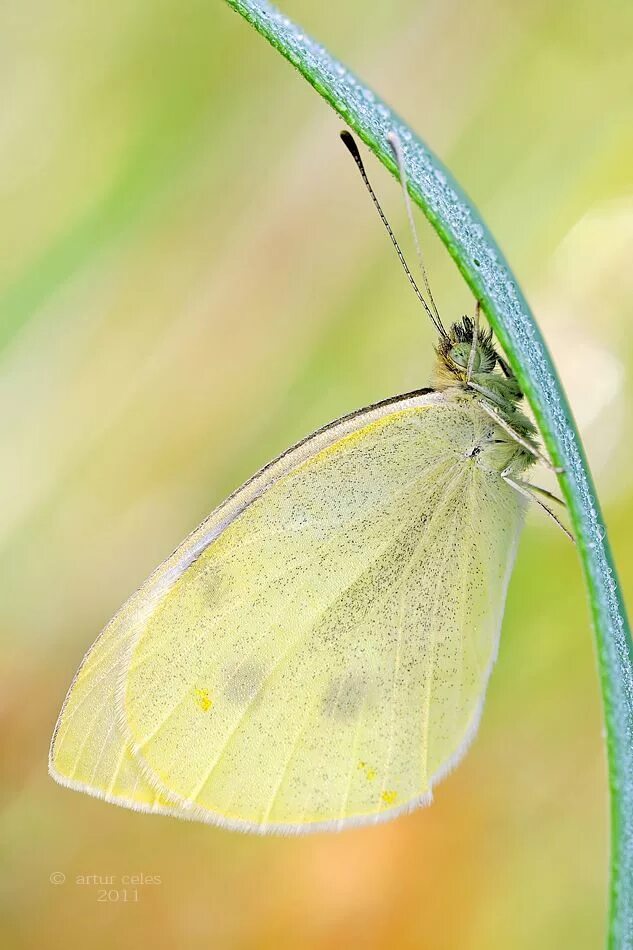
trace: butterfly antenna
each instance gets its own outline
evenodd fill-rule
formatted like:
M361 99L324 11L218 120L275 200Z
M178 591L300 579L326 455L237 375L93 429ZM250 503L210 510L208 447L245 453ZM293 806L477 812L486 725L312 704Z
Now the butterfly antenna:
M389 132L387 138L398 168L399 174L407 216L426 290L435 316L443 336L446 336L441 320L439 312L433 296L428 278L423 255L417 231L414 220L410 198L408 191L408 179L401 142L399 138L395 132Z
M413 276L373 189L367 176L361 156L353 136L346 129L340 133L342 140L351 154L359 170L360 174L383 224L387 231L407 277L416 295L439 334L444 337L448 336L438 317L430 308L426 300L422 294Z

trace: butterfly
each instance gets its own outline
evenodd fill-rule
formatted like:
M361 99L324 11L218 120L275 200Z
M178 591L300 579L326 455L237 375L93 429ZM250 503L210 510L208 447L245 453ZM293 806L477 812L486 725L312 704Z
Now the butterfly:
M423 269L429 300L419 291L371 186L352 135L342 133L409 278L438 333L434 386L385 400L326 425L271 462L217 508L148 579L110 621L83 660L66 696L51 744L49 771L59 783L124 806L256 832L305 832L381 821L431 801L433 786L459 762L477 731L489 677L496 657L507 587L529 497L556 517L523 476L540 456L534 427L521 408L522 394L514 373L475 314L444 328ZM391 135L410 221L411 216L401 144Z

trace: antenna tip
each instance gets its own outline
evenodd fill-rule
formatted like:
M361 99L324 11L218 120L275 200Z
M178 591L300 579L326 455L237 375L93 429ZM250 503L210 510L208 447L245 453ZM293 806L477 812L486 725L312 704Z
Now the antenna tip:
M340 132L340 137L350 152L356 159L360 159L360 153L355 140L351 133L346 128Z

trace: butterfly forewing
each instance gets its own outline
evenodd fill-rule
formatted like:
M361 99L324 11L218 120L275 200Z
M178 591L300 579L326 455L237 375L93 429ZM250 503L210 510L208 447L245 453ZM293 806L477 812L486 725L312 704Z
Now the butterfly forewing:
M149 784L193 816L256 828L300 829L373 819L427 799L434 779L457 759L475 730L497 643L507 579L522 515L521 502L495 471L486 471L470 453L491 423L475 405L421 397L415 405L393 405L373 419L357 416L353 430L318 439L236 515L154 601L123 650L117 705L122 734Z

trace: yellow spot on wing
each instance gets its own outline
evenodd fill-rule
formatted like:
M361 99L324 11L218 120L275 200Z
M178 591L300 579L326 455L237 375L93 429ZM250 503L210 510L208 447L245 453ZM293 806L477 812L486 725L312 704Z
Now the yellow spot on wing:
M194 694L197 705L206 713L212 706L213 702L209 696L207 689L195 689Z
M393 790L386 790L381 793L381 801L386 805L394 805L398 797L397 791Z
M366 761L361 760L358 762L357 769L363 771L364 771L366 778L370 781L374 780L377 776L377 770L369 765Z

